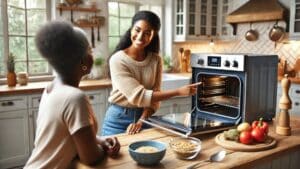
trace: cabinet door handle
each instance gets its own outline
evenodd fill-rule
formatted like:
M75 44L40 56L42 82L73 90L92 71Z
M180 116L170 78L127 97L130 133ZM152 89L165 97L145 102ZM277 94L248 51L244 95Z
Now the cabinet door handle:
M299 102L295 102L295 105L298 106L300 105L300 103Z
M1 105L4 106L13 106L14 104L14 102L10 101L6 102L2 102Z
M88 99L93 100L94 98L94 96L92 95L88 97L90 98Z
M295 92L296 94L300 94L300 90L296 90Z

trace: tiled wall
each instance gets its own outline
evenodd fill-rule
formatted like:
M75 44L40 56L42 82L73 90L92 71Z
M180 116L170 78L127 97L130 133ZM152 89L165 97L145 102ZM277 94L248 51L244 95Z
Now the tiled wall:
M281 40L275 44L276 43L269 39L269 32L275 23L275 22L262 22L252 23L252 28L256 30L259 34L259 39L252 42L248 41L244 38L244 34L251 28L249 23L238 24L237 35L232 39L227 41L215 40L215 45L209 45L209 41L189 42L179 43L175 43L173 47L174 47L174 51L178 51L181 46L185 49L189 49L193 52L208 53L243 53L266 54L277 54L281 58L285 58L287 61L289 70L293 67L297 58L300 58L300 41L293 42L288 40L288 33L286 33L286 37ZM173 55L174 66L177 67L178 65L178 61L179 51ZM285 22L279 22L279 26L285 27Z

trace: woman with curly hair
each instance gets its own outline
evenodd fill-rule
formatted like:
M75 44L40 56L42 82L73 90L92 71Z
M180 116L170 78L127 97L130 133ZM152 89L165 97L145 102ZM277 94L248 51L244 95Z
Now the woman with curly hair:
M105 155L114 156L118 154L120 148L120 144L116 138L101 138L96 135L98 129L98 125L94 113L87 97L79 88L79 83L82 77L90 72L93 64L93 59L88 41L83 31L79 28L73 27L70 23L54 21L47 24L40 29L35 38L37 48L43 57L50 63L57 73L57 77L44 89L39 107L35 137L34 148L30 158L25 166L25 169L50 168L59 168L63 169L71 167L72 160L77 157L82 162L86 164L91 165L103 159Z

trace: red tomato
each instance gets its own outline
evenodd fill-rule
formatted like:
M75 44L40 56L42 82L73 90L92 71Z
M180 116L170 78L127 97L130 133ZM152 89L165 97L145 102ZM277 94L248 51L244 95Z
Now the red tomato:
M254 128L253 130L252 128L251 135L255 141L260 142L264 142L266 137L266 134L262 128Z
M267 135L268 133L268 123L263 121L263 118L260 118L259 121L253 121L252 126L253 130L255 128L261 128Z
M251 137L251 132L249 131L244 131L242 132L241 132L239 137L239 141L244 144L251 144L253 140L252 135Z

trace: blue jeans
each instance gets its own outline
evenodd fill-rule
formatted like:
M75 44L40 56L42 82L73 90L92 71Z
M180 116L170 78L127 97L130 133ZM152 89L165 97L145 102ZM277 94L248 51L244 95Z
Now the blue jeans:
M129 125L138 121L141 116L143 112L143 108L129 108L121 106L114 104L110 104L110 105L107 110L106 113L103 124L101 134L104 136L112 135L116 134L125 133ZM144 123L142 129L149 128L150 128L150 126L145 124Z

